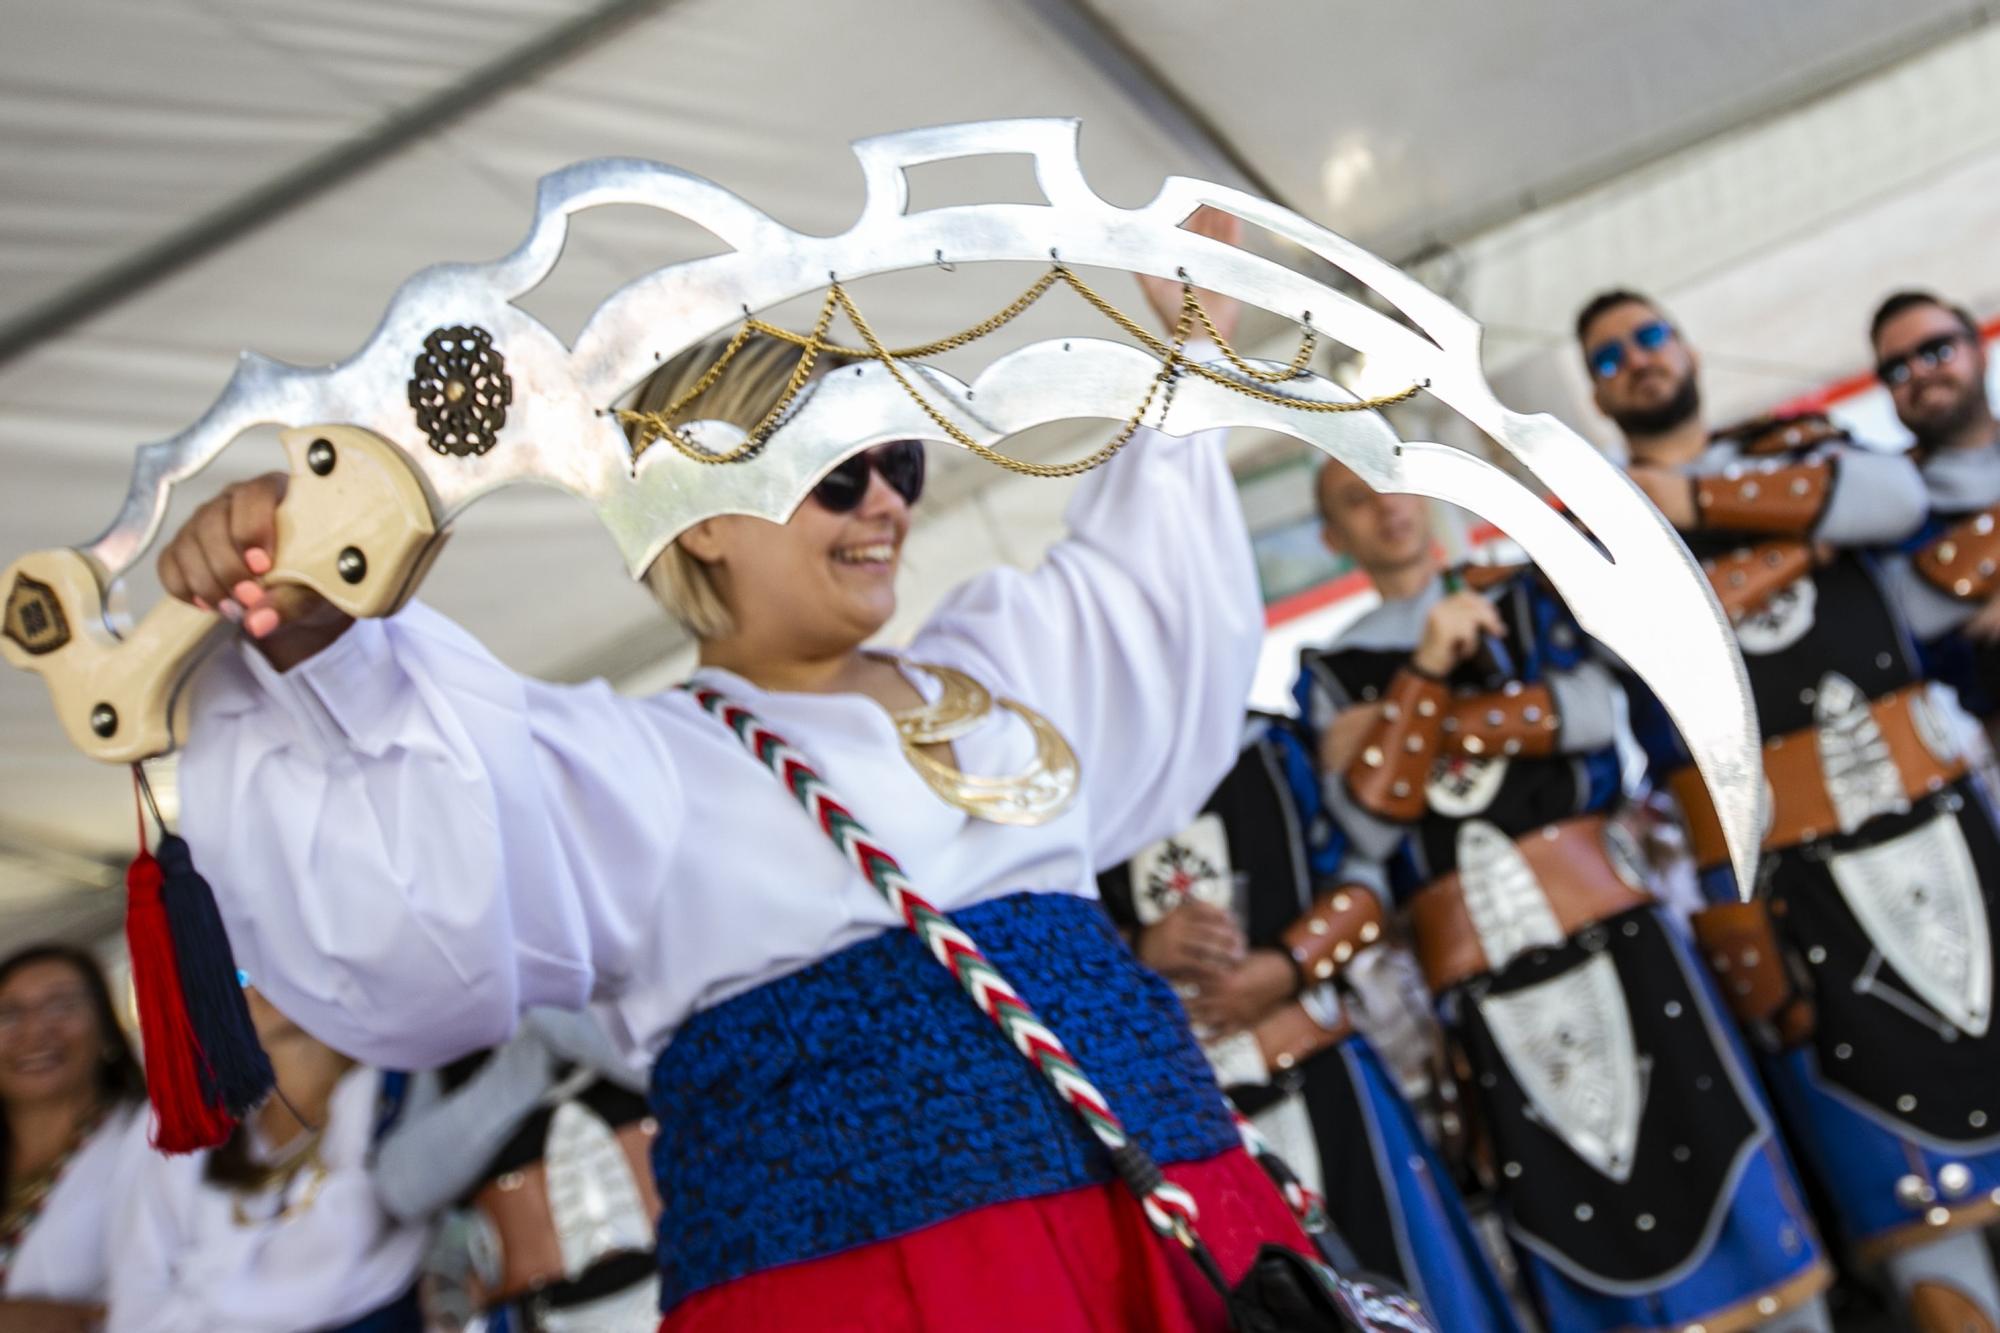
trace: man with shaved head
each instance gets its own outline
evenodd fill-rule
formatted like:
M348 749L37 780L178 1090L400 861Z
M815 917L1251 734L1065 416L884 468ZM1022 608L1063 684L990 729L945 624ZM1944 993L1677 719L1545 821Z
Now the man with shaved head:
M1404 922L1464 1071L1466 1098L1486 1141L1476 1154L1518 1246L1526 1284L1549 1329L1828 1328L1819 1294L1830 1278L1754 1082L1678 931L1656 899L1623 823L1615 680L1550 586L1532 566L1448 568L1438 554L1425 500L1376 492L1350 469L1330 461L1317 476L1323 540L1366 572L1383 599L1328 647L1305 653L1297 692L1303 720L1316 740L1324 805L1348 836L1347 895L1375 892ZM1360 945L1348 940L1318 964L1332 974Z
M1695 916L1696 931L1732 1008L1760 1046L1795 1149L1822 1186L1853 1256L1885 1263L1917 1329L1990 1332L2000 1326L2000 1292L1978 1231L2000 1213L2000 1033L1991 1025L1994 885L2000 884L2000 836L1911 642L1906 619L1872 548L1905 540L1925 519L1924 483L1909 457L1862 448L1824 415L1765 418L1713 434L1702 417L1698 354L1656 301L1622 289L1596 296L1580 310L1575 331L1597 404L1625 436L1633 477L1702 561L1741 649L1763 738L1770 806L1754 900L1743 904L1705 790L1658 705L1635 692L1636 728L1685 813L1708 908Z

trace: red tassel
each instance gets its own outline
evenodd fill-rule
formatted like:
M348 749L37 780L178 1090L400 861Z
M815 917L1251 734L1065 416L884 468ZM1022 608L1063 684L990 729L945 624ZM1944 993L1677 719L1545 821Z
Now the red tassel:
M183 1153L220 1146L229 1136L236 1122L225 1110L204 1098L204 1062L180 987L172 939L161 893L164 871L150 852L142 850L128 867L126 932L141 1031L149 1097L155 1114L151 1143L165 1153Z

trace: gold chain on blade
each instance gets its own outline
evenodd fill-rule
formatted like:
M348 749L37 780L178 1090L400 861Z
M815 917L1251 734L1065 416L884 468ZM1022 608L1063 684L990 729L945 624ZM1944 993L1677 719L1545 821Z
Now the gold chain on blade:
M1424 388L1420 383L1394 394L1355 401L1324 401L1297 397L1262 388L1303 375L1317 339L1309 325L1287 367L1262 370L1241 356L1216 325L1183 274L1181 308L1170 340L1161 339L1109 301L1060 261L1000 311L963 330L924 344L895 348L883 345L839 281L830 284L811 333L803 335L749 316L696 383L661 409L649 411L618 410L619 421L638 427L633 445L635 458L655 440L664 439L687 459L706 464L738 463L756 454L808 383L819 355L880 362L903 390L950 439L983 459L1015 472L1036 477L1068 477L1089 471L1109 460L1133 437L1160 391L1181 369L1252 399L1301 411L1320 413L1373 410L1409 400ZM977 441L942 413L905 373L900 361L950 352L992 334L1029 309L1060 281L1163 362L1141 402L1113 439L1084 459L1064 464L1039 464L1008 456ZM734 449L719 453L702 449L684 437L673 423L717 382L724 371L753 333L798 346L802 350L782 395ZM1243 379L1186 359L1183 346L1197 322ZM836 309L845 315L865 344L857 349L831 342L826 336Z
M979 457L1011 471L1030 476L1048 478L1075 476L1098 467L1115 455L1135 434L1162 385L1170 382L1192 323L1192 314L1197 302L1192 288L1183 283L1182 305L1173 332L1170 357L1164 359L1141 401L1115 437L1086 458L1063 464L1038 464L1007 455L978 442L947 418L907 377L900 363L883 347L843 289L837 283L830 290L868 346L871 355L883 363L888 372L925 413L948 437Z

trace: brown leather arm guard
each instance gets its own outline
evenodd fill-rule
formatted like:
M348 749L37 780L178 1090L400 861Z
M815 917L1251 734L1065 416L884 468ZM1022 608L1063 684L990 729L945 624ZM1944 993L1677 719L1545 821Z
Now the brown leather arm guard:
M1351 796L1362 808L1386 820L1409 824L1422 816L1425 808L1425 781L1439 752L1441 733L1449 698L1445 685L1407 667L1395 674L1383 696L1379 719L1344 776Z
M1330 979L1362 949L1380 940L1383 927L1383 910L1375 894L1363 886L1347 885L1320 896L1311 910L1300 917L1283 933L1282 943L1307 985Z
M1505 564L1490 564L1470 563L1457 566L1457 573L1464 587L1472 591L1484 593L1499 587L1533 568L1528 562Z
M1744 454L1750 456L1767 456L1799 452L1824 443L1842 441L1849 438L1847 431L1822 413L1805 413L1783 417L1767 415L1736 424L1717 432L1717 436L1736 439Z
M1914 565L1920 576L1950 596L1967 601L1985 602L2000 588L2000 531L2000 504L1959 521L1917 553Z
M1737 532L1802 537L1810 533L1825 508L1831 493L1834 466L1830 459L1819 459L1763 470L1699 477L1695 483L1695 504L1699 529L1710 532Z
M1556 751L1560 722L1549 686L1510 681L1504 689L1454 699L1442 726L1444 745L1448 751L1474 756L1503 755L1545 756Z
M1811 546L1799 541L1772 541L1741 549L1703 563L1703 567L1716 596L1732 624L1761 609L1777 593L1811 571L1814 561Z
M1810 1000L1796 988L1785 963L1764 902L1713 905L1692 915L1692 924L1698 945L1735 1017L1746 1027L1784 1049L1803 1043L1813 1032L1814 1016Z

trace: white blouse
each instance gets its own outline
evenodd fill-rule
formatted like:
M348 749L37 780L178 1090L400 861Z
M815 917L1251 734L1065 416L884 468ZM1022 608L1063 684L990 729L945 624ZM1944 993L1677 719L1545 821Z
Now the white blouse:
M327 1043L383 1067L423 1068L506 1039L524 1007L604 1001L622 1043L653 1053L692 1014L901 924L773 776L683 690L632 700L599 683L563 687L518 677L437 613L416 605L387 620L358 624L316 657L281 675L248 648L222 655L198 680L190 739L180 771L184 830L221 900L240 961L279 1008ZM936 797L906 761L889 713L863 695L772 694L721 670L699 673L796 744L909 872L918 891L948 911L1021 890L1095 896L1094 872L1190 821L1231 763L1263 626L1249 541L1218 431L1178 440L1144 430L1115 460L1084 479L1068 511L1069 534L1034 572L993 569L957 588L913 640L907 658L953 666L1048 716L1074 746L1083 788L1069 812L1034 829L978 822ZM1027 727L1008 717L955 742L959 764L974 773L1012 773L1033 753Z
M105 1299L109 1278L109 1237L115 1206L123 1195L117 1181L127 1139L136 1124L143 1136L146 1114L143 1106L122 1106L111 1111L63 1168L40 1213L22 1239L0 1285L0 1297L97 1304Z
M288 1333L340 1327L393 1302L410 1290L431 1240L428 1228L394 1223L375 1198L368 1167L381 1076L373 1070L357 1067L335 1087L318 1152L325 1173L302 1172L290 1182L248 1197L204 1180L207 1153L167 1157L149 1147L142 1124L128 1137L119 1198L124 1205L115 1221L107 1327L117 1333Z

